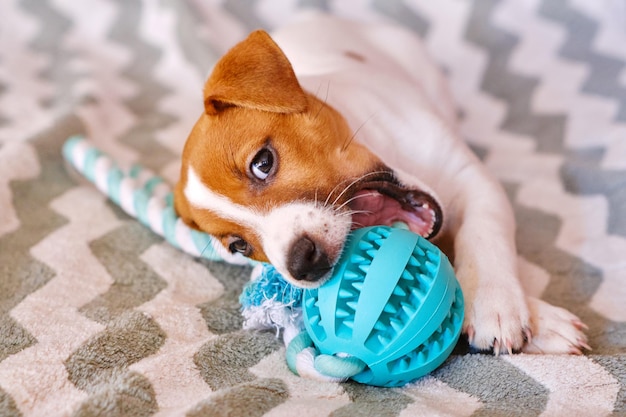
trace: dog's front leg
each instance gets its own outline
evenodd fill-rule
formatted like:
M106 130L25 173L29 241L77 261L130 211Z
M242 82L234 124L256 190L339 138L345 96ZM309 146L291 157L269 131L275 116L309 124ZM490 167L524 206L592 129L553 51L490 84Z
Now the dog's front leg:
M470 344L480 350L493 350L495 354L520 350L530 335L529 311L523 291L518 278L517 257L515 241L515 222L511 206L499 183L487 173L483 166L476 165L466 168L458 185L457 192L453 198L448 217L452 223L449 230L454 239L454 267L464 293L465 301L465 319L463 331L467 334Z

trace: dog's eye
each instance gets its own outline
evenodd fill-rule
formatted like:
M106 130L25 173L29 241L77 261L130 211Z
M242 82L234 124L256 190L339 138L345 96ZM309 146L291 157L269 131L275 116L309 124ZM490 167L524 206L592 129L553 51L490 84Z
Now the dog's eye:
M274 156L272 152L269 148L263 148L256 154L252 161L250 165L250 170L253 176L258 179L263 181L267 179L271 173L274 165Z
M237 236L232 236L228 238L228 250L232 253L240 253L245 256L249 256L252 252L251 247L245 240Z

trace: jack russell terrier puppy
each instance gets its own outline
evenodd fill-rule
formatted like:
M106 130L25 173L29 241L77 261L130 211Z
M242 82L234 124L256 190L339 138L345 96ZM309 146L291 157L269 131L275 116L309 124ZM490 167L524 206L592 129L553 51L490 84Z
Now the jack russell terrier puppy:
M570 312L524 295L518 277L514 216L507 197L498 183L459 137L452 100L442 76L416 36L397 27L350 22L324 15L313 15L270 36L265 31L255 31L218 61L204 88L204 111L191 132L183 151L181 177L175 191L175 209L187 224L217 237L229 251L271 263L291 284L307 288L319 286L328 278L352 228L404 221L410 229L439 245L452 261L465 297L464 333L475 350L492 350L495 354L519 351L538 353L579 353L587 347L583 323Z

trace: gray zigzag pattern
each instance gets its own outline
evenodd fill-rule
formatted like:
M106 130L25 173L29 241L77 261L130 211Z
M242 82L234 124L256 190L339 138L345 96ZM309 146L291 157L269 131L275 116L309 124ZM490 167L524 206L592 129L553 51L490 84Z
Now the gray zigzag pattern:
M212 275L224 286L224 293L219 299L206 302L198 306L210 332L220 336L205 343L194 355L194 363L205 383L218 393L210 399L199 402L187 415L194 416L211 415L211 411L216 409L227 410L230 415L241 415L260 416L285 401L290 395L283 381L259 379L248 369L280 347L280 340L272 333L249 332L241 330L242 319L238 299L243 287L249 280L250 268L210 262L200 260L210 270ZM243 400L248 398L251 402Z
M202 41L198 36L199 31L205 24L197 10L192 9L198 5L193 4L189 4L177 1L164 2L164 6L170 9L178 16L176 30L178 39L178 43L187 61L193 64L197 70L201 79L205 79L211 66L218 60L219 53L211 43Z
M602 281L602 271L574 256L558 248L556 242L561 226L561 220L556 216L517 204L514 209L516 217L524 227L518 228L516 237L520 254L527 259L551 273L551 279L542 297L548 302L555 305L563 306L577 315L592 329L603 329L603 332L589 332L589 342L594 348L593 354L616 354L623 349L620 341L626 337L626 323L619 323L610 321L599 315L589 307L589 302L598 289ZM510 192L515 195L515 190Z
M286 401L290 395L288 388L282 380L273 378L271 379L261 379L246 383L241 384L229 390L219 392L209 400L203 401L193 407L191 411L186 414L187 417L226 416L235 416L260 417L264 415L272 409Z
M423 36L427 33L429 25L428 21L406 5L402 0L372 0L371 5L374 10L402 24ZM232 0L224 3L224 8L232 14L250 30L261 28L268 30L271 29L268 25L259 18L255 12L255 6L258 1L240 0ZM309 8L328 11L330 7L327 0L302 0L298 3L299 8Z
M236 17L239 22L241 23L250 31L257 29L269 30L270 28L267 24L260 19L255 12L257 0L250 1L248 0L230 0L223 5L224 9Z
M140 21L142 14L142 3L137 0L128 0L117 4L119 11L110 33L110 40L117 42L124 47L132 50L133 60L124 68L122 75L130 79L133 85L138 86L139 93L125 102L126 106L137 115L138 122L119 140L124 144L136 149L142 157L142 164L156 172L168 162L175 158L173 154L154 139L154 132L167 126L173 122L173 117L158 110L158 102L170 92L170 91L151 76L158 61L161 51L143 40L139 33Z
M599 27L598 23L568 5L567 0L551 0L543 1L539 10L539 14L561 24L567 32L567 39L559 51L560 55L567 59L584 63L589 70L588 77L582 87L583 92L610 98L619 101L620 107L615 119L626 122L626 88L620 82L620 77L626 65L624 61L607 55L594 50L593 43Z
M215 334L222 335L237 331L242 328L243 318L240 312L241 306L239 302L239 297L242 292L243 287L250 279L251 268L230 265L222 263L209 262L205 260L198 260L202 263L211 271L211 275L217 279L222 285L224 289L223 295L218 299L208 301L197 306L200 311L209 331Z
M607 228L610 234L616 234L626 237L626 221L623 216L626 211L626 170L605 170L600 165L603 151L590 150L585 152L578 152L570 157L563 166L560 173L567 191L572 193L586 195L601 194L607 199L609 206L608 221Z
M350 403L333 411L329 417L349 417L353 416L374 417L391 417L398 416L413 400L399 390L382 390L378 388L370 386L358 384L351 382L342 383L342 385L351 401ZM376 398L375 402L371 398Z
M448 365L436 370L433 375L453 388L467 393L481 400L484 406L476 411L472 416L538 416L544 410L548 400L549 393L546 388L515 367L499 358L488 355L477 354L453 357L447 361ZM516 381L516 383L504 385L498 382L503 379L510 381ZM467 377L471 372L472 378ZM478 385L475 381L481 381Z
M165 333L152 319L137 311L130 311L123 314L109 324L105 330L91 338L68 357L64 364L68 373L68 379L77 387L87 392L89 396L78 408L76 416L125 416L146 417L155 413L158 409L154 390L149 380L139 373L129 370L129 366L157 352L166 339Z
M509 70L509 64L512 53L518 41L515 36L492 24L490 17L499 0L485 0L474 2L465 38L488 53L488 64L483 75L481 89L489 94L502 100L507 104L507 113L501 127L506 130L519 134L528 136L536 141L538 152L560 152L563 148L563 141L566 118L564 115L545 115L534 113L531 109L531 101L539 81L535 78L518 74Z
M427 20L406 5L404 1L400 0L372 0L372 6L375 10L401 24L413 31L417 32L421 37L425 37L428 31L430 25Z
M0 361L16 353L37 342L35 338L9 315L10 311L30 294L44 285L55 276L55 272L32 256L29 251L31 247L68 221L49 208L49 202L74 185L67 176L63 166L58 157L62 142L69 132L82 131L76 120L68 120L66 124L44 132L32 139L41 165L41 174L36 178L11 183L15 209L18 214L21 225L17 230L0 238L0 334L4 335L0 340ZM49 138L59 138L56 142Z
M258 378L248 370L269 354L280 348L280 341L273 333L251 332L243 330L238 330L208 341L194 354L194 363L199 371L202 378L213 390L229 389L240 384L253 381Z
M81 313L93 320L102 323L106 323L134 308L152 299L167 286L166 282L148 265L140 259L141 254L153 244L162 240L138 222L131 220L126 224L90 243L90 249L114 280L106 292L98 296L80 309Z
M21 7L36 18L40 29L35 39L31 42L30 47L47 56L48 64L41 74L42 78L55 84L54 96L43 104L48 107L61 106L70 108L76 103L71 93L72 86L76 81L75 77L66 76L72 72L68 70L67 65L72 59L72 54L64 49L63 37L71 27L72 22L66 17L57 11L50 3L37 0L21 0Z
M528 135L536 141L538 152L563 153L564 126L567 118L563 115L549 116L533 113L530 106L535 89L539 83L538 79L517 75L509 69L509 60L516 43L515 38L504 30L488 23L498 0L475 2L467 31L467 39L489 53L488 64L483 75L482 90L504 101L509 108L502 129ZM578 314L587 324L596 328L605 328L609 323L588 307L588 301L596 291L602 280L602 272L579 259L555 248L554 244L561 226L561 220L556 216L514 204L518 223L526 226L518 229L517 239L519 252L527 259L541 266L551 273L551 280L544 296L547 300L565 307ZM609 351L615 348L609 343L602 346ZM595 345L607 341L594 341L591 334L591 343ZM511 199L515 204L514 191L510 191ZM509 186L510 190L516 186Z

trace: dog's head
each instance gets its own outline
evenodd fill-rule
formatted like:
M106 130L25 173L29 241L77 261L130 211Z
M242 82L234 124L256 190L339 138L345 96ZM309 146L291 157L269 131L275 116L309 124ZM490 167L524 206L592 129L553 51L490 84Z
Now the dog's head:
M353 139L354 135L341 115L331 107L302 89L287 58L265 32L258 30L232 49L219 61L206 83L204 91L205 110L191 132L183 151L181 177L175 191L175 208L186 224L218 237L229 251L238 252L257 260L270 262L293 284L303 287L316 287L328 277L341 252L348 233L354 227L405 221L411 229L425 236L436 234L441 222L441 211L435 200L427 193L402 187L389 169L373 154Z

